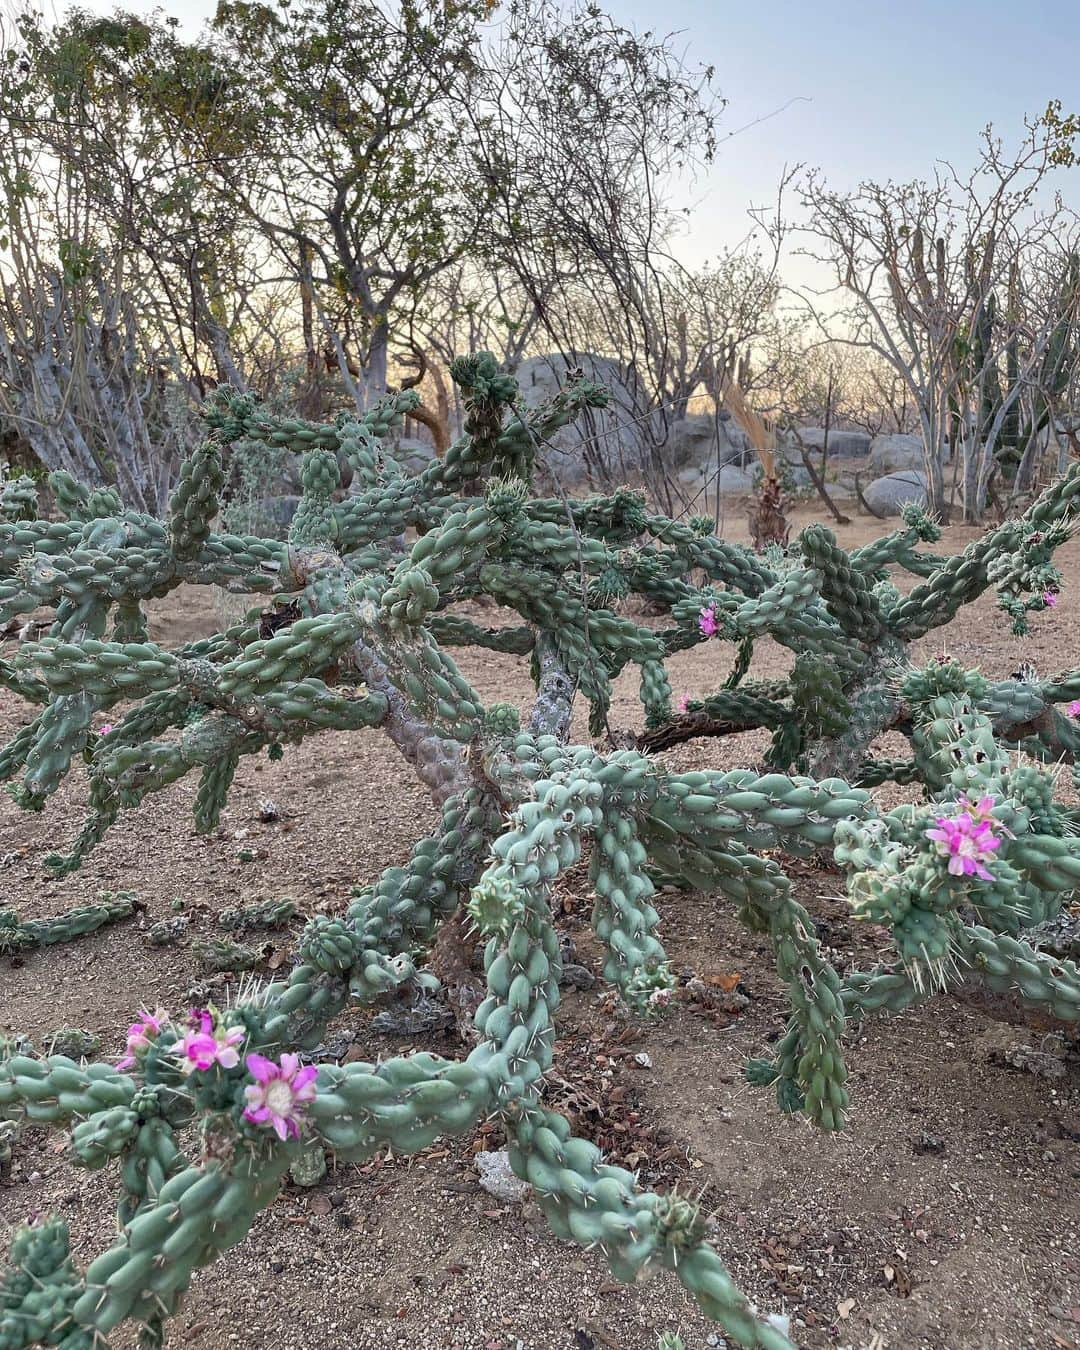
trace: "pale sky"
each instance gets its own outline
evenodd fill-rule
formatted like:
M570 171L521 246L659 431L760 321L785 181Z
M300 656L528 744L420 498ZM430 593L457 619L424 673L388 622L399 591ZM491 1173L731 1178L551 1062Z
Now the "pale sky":
M721 134L739 132L720 147L717 163L693 195L694 215L682 253L691 263L741 239L749 229L747 207L772 201L784 167L798 163L820 166L837 186L853 185L861 178L905 180L930 175L938 159L969 167L976 157L980 130L990 121L1008 141L1019 134L1024 116L1039 116L1051 98L1061 98L1066 111L1080 111L1080 6L1073 0L904 0L904 4L845 0L741 0L721 6L716 0L601 0L609 14L636 29L680 34L678 42L692 61L716 67L716 89L729 101L721 122ZM167 0L160 7L192 31L215 10L215 0ZM1080 209L1080 168L1058 176L1059 190ZM83 7L106 13L116 7L110 0L82 0ZM150 10L144 0L129 0L125 8Z

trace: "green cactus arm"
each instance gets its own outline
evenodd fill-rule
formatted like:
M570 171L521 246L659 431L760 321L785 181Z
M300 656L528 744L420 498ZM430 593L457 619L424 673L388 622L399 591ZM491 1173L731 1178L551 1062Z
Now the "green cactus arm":
M687 572L699 566L711 580L721 582L750 597L756 597L776 583L776 577L762 561L749 551L712 536L703 537L689 525L674 522L664 516L648 516L643 523L650 536L684 553Z
M7 576L17 569L26 557L33 554L67 553L84 531L82 524L76 522L37 519L13 522L7 521L0 522L0 575Z
M891 758L880 757L865 760L856 772L853 781L853 785L865 788L871 788L890 781L903 785L922 781L916 761L912 758Z
M21 1227L13 1237L8 1263L0 1275L0 1331L5 1347L18 1350L38 1344L62 1344L65 1350L93 1350L93 1336L72 1327L71 1310L85 1287L71 1257L68 1227L61 1219L53 1217L38 1225ZM64 1328L62 1343L56 1340L56 1327Z
M644 707L646 728L651 729L662 725L669 721L672 715L671 704L671 688L666 669L663 662L656 660L642 662L639 696Z
M365 1063L323 1066L320 1070L319 1092L311 1106L310 1119L319 1139L344 1161L364 1161L389 1142L400 1152L413 1153L431 1145L438 1137L464 1134L477 1125L493 1108L493 1087L488 1075L471 1059L455 1063L430 1053L388 1059L377 1066Z
M117 819L121 808L119 798L109 783L99 779L91 778L89 794L89 811L80 830L65 854L56 850L45 855L44 864L55 877L63 877L79 869L85 858L100 842Z
M979 926L961 928L956 944L959 958L977 979L1000 993L1018 993L1025 1003L1045 1010L1055 1017L1068 1022L1080 1022L1080 969L1074 961L1061 959L1036 949L1026 942Z
M894 605L885 617L890 631L909 640L922 636L952 619L961 606L977 598L990 584L989 567L998 556L1014 552L1020 537L1018 522L1008 522L969 545L961 554L948 560L923 583ZM1037 531L1068 523L1080 508L1080 466L1074 466L1062 479L1050 486L1025 514L1022 523Z
M518 1117L511 1142L510 1159L516 1175L532 1184L536 1200L557 1235L586 1247L599 1246L616 1278L628 1283L656 1264L673 1270L707 1315L741 1346L773 1350L792 1350L785 1335L757 1319L705 1238L705 1222L696 1205L676 1195L662 1197L640 1190L632 1173L603 1162L599 1149L587 1141L573 1137L567 1121L553 1112L534 1107Z
M288 547L280 542L227 534L212 534L205 542L196 557L189 561L178 565L170 578L163 577L148 593L161 594L181 582L218 585L230 591L271 592L282 588L281 578L287 571Z
M657 830L657 842L672 838L724 848L731 841L765 849L779 844L794 852L804 852L806 845L819 848L831 844L836 821L866 813L869 794L840 780L816 780L773 773L760 775L746 769L722 773L702 771L670 776L661 782L656 800L649 804L646 819L649 830ZM646 840L651 855L653 842Z
M216 1163L186 1168L167 1179L152 1203L135 1214L126 1225L118 1242L88 1265L85 1276L85 1291L70 1310L75 1323L103 1337L126 1319L147 1323L165 1313L173 1312L195 1271L244 1238L255 1216L276 1194L289 1159L287 1155L255 1161L241 1156L230 1173Z
M22 1055L0 1057L0 1117L7 1119L25 1118L35 1123L50 1124L65 1123L77 1118L90 1116L103 1109L129 1107L137 1088L135 1080L109 1066L101 1064L80 1065L63 1056L54 1055L41 1060Z
M27 702L41 704L48 703L50 696L50 690L47 684L31 676L24 674L22 669L5 660L0 659L0 685Z
M834 534L822 524L806 527L799 538L799 544L808 567L814 570L820 579L818 590L829 612L847 636L869 646L879 639L886 629L879 604L863 572L837 544Z
M463 616L449 613L437 613L429 616L428 627L434 638L442 645L476 646L489 650L516 655L527 655L532 651L536 640L534 631L528 627L518 626L510 628L484 628Z
M24 646L18 654L17 663L22 670L34 669L40 673L41 681L54 697L86 691L100 698L141 698L150 693L172 688L178 683L177 660L173 655L155 644L107 642L87 638L78 643L48 638Z
M868 1013L892 1012L897 1013L926 1000L930 996L926 988L919 989L906 970L882 965L866 972L852 972L841 981L840 992L846 1016L849 1020L856 1021Z
M844 693L841 673L830 663L808 654L801 654L796 657L791 677L792 702L806 735L812 738L841 736L852 720L853 708Z
M1080 670L1073 670L1057 676L1052 680L1043 681L1039 686L1039 692L1047 703L1069 702L1080 698Z
M335 663L350 647L363 630L362 622L348 614L329 614L300 619L267 639L258 639L246 646L237 658L216 668L216 689L230 699L247 700L286 681L298 681Z
M720 690L701 699L688 699L685 711L666 724L646 733L642 743L649 751L659 751L679 742L700 735L724 735L760 727L774 729L793 717L791 705L778 699L746 692L744 688ZM786 682L782 687L785 694L790 691Z
M253 396L222 388L204 405L203 416L208 427L219 435L222 443L229 444L242 438L251 438L301 455L317 448L337 453L356 428L378 440L400 425L404 416L418 405L419 396L414 389L385 395L364 413L341 424L321 424L295 419L279 418L261 410Z
M908 505L903 508L904 527L851 551L849 555L851 566L866 576L871 576L891 564L898 564L914 572L928 560L924 557L920 558L915 552L917 545L923 542L935 542L940 539L941 531L939 526L929 518L921 508ZM941 560L929 560L939 564Z
M775 1084L782 1108L787 1111L804 1110L813 1122L828 1130L843 1129L848 1099L845 1083L847 1076L840 1043L845 1021L840 977L819 952L812 922L805 909L791 898L790 881L774 861L754 856L733 840L724 847L699 848L700 883L707 889L717 889L738 904L740 918L754 928L768 930L773 941L779 975L787 985L792 1014L787 1033L774 1060L753 1062L754 1081Z
M595 574L614 562L615 556L606 544L556 522L524 521L519 529L512 532L507 540L506 551L509 556L528 566L540 557L546 566L553 569L582 568Z
M641 749L649 753L660 753L676 745L699 737L726 736L761 727L775 729L794 719L789 705L746 696L731 700L726 695L742 691L722 691L702 700L687 700L686 710L652 728L648 726L637 742Z
M137 895L130 891L109 892L102 890L93 903L77 906L63 915L37 920L24 920L19 926L27 946L47 946L68 941L93 932L104 926L133 916L141 904Z
M792 570L758 596L744 600L739 606L733 617L734 630L741 636L751 635L758 636L772 632L782 632L788 628L801 612L816 603L822 583L822 574L814 567Z
M135 1115L134 1136L121 1151L120 1177L124 1194L118 1209L118 1219L121 1227L125 1226L139 1213L152 1206L167 1182L191 1164L178 1145L173 1127L163 1116L151 1114L157 1103L151 1106L145 1100L151 1094L143 1093L141 1098L135 1098L141 1113Z
M20 475L13 478L8 478L0 486L0 517L10 521L35 518L38 513L38 494L33 479L28 475Z
M562 525L572 518L576 529L611 546L633 544L645 530L647 517L645 494L639 490L623 486L608 494L596 494L579 499L549 498L533 498L526 503L525 514L532 520Z
M44 710L18 730L0 750L0 781L8 780L23 767L30 752L34 746L41 731L44 717Z
M219 509L219 498L225 479L219 448L215 440L209 437L182 465L180 475L169 504L171 537L174 556L185 561L195 558L211 533L211 525Z
M632 816L622 810L606 808L594 841L590 865L590 876L596 898L591 925L607 951L602 976L616 987L624 1003L637 1014L648 1014L668 1002L674 983L663 947L656 935L660 917L650 901L655 889L644 868L647 852L641 842Z

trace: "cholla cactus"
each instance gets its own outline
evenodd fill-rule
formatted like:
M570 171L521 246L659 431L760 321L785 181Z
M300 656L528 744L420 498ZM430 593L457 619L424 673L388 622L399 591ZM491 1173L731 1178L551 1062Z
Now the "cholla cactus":
M1027 923L1054 913L1077 880L1080 856L1041 769L1012 765L993 739L995 724L1032 724L1024 743L1049 746L1037 718L1055 702L1080 696L1070 683L989 685L946 667L895 681L904 639L944 621L987 585L995 544L945 563L915 553L924 521L849 557L821 530L803 535L801 555L771 564L708 533L651 513L633 491L570 503L529 495L529 476L547 435L604 394L581 381L533 413L486 353L453 364L468 411L465 436L422 474L407 477L378 443L414 397L395 395L361 419L323 427L265 417L250 399L223 395L208 408L209 437L186 465L164 524L62 484L67 521L0 524L0 620L49 605L57 617L48 638L24 646L0 678L39 710L0 755L21 805L40 810L78 759L89 762L91 812L68 852L48 859L58 873L74 869L124 811L188 773L200 774L193 810L200 830L215 827L242 755L282 753L320 730L383 730L434 796L442 815L434 834L355 896L345 916L310 919L288 977L247 988L230 1009L144 1010L129 1029L123 1067L8 1049L0 1063L0 1116L69 1127L75 1157L90 1168L121 1159L120 1237L80 1274L58 1220L17 1237L0 1294L7 1343L91 1346L128 1318L158 1337L196 1270L242 1239L299 1158L321 1148L358 1163L386 1145L411 1153L497 1113L509 1134L511 1160L560 1236L600 1249L620 1280L667 1267L739 1345L779 1350L787 1337L757 1318L727 1276L694 1204L646 1192L541 1101L555 1036L560 950L549 901L552 883L589 848L605 974L634 1013L660 1015L672 988L650 876L659 873L730 896L745 921L770 933L792 1014L775 1056L749 1072L825 1129L843 1125L847 1096L841 1041L846 1016L923 998L960 964L1073 1018L1080 1004L1075 967L1042 961L1017 935ZM872 736L898 715L910 721L914 757L894 774L923 782L933 803L877 816L866 790L837 778L752 770L675 773L644 752L567 743L574 695L587 698L595 736L607 731L612 676L638 665L648 727L672 725L666 655L716 637L736 643L734 672L709 713L724 724L776 726L775 761L864 763ZM395 992L430 997L438 982L422 961L442 922L465 908L483 935L487 996L474 1014L478 1044L459 1062L424 1053L371 1063L307 1065L303 1055L341 1009ZM835 844L858 912L893 925L898 965L840 979L772 851L806 854ZM287 543L214 533L222 445L243 436L301 454L304 494ZM260 618L173 651L146 640L141 604L186 581L274 597ZM505 704L486 708L447 650L465 644L531 656L538 694L523 718ZM773 685L743 683L756 638L769 632L797 651L792 680ZM611 602L633 592L667 608L673 623L658 633L617 614ZM1067 521L1080 482L1073 474L1032 508L1033 528ZM481 594L518 613L518 625L485 630L453 608ZM875 581L893 560L928 574L905 600ZM338 501L340 460L352 464L354 491Z
M0 955L14 955L26 949L63 943L92 932L106 925L132 916L141 905L135 893L124 891L114 893L104 890L99 892L95 903L76 907L64 915L35 920L21 920L13 909L0 909Z
M798 766L816 775L837 774L868 786L894 776L893 767L868 760L869 746L882 731L905 727L909 718L898 692L898 676L908 665L907 644L952 620L958 610L992 586L1017 635L1027 632L1029 614L1057 606L1061 577L1052 560L1078 510L1080 478L1075 469L1035 503L1022 520L1006 522L949 560L919 551L920 542L936 540L941 533L918 507L905 507L905 527L850 553L839 547L831 531L821 524L804 529L791 555L761 567L756 582L736 588L753 599L709 595L699 613L698 634L741 644L731 675L717 693L681 704L678 716L654 717L644 744L660 750L695 735L765 727L775 731L770 763L779 768ZM1075 698L1078 673L1055 682L1006 681L987 693L995 708L995 730L1009 733L1039 719L1037 734L1045 758L1072 757L1080 741L1070 722L1054 714L1053 704ZM767 634L797 655L790 679L765 683L744 680L754 640ZM885 576L890 564L924 579L905 596ZM673 608L679 618L700 601L700 592Z

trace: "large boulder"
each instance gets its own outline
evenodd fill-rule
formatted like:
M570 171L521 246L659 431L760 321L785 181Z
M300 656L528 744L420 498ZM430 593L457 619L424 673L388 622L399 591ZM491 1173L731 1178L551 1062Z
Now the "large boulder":
M838 430L830 428L828 438L828 458L857 458L869 454L872 441L868 433L857 431ZM808 451L815 450L819 451L825 446L825 429L821 427L810 426L798 428L798 435Z
M898 433L876 435L871 443L869 469L879 475L889 475L906 470L922 470L924 466L924 450L921 438L914 435Z
M680 485L692 492L706 492L719 491L721 495L750 493L755 488L755 476L751 468L743 468L736 464L730 463L721 466L719 472L714 465L686 465L677 471L675 476Z
M589 457L595 464L599 459L618 470L637 465L638 455L625 428L633 422L639 411L633 391L633 372L612 359L585 353L572 362L554 353L532 357L522 362L513 373L527 407L535 407L557 395L575 370L580 370L586 378L604 387L611 397L607 408L592 411L590 415L557 431L542 448L541 457L560 481L568 485L582 485L589 477ZM590 438L589 455L586 455L586 438Z
M732 464L726 464L720 468L719 472L709 476L710 486L714 486L721 494L744 494L752 492L755 487L755 477L751 470Z
M569 380L572 372L579 370L586 378L604 386L610 394L612 405L625 411L635 406L632 390L633 374L613 359L585 353L575 360L568 360L558 353L527 358L512 372L526 403L531 407L556 396Z
M401 436L393 450L394 459L408 472L415 474L423 471L436 457L434 445L431 441L416 437Z
M588 353L571 362L555 353L525 359L513 373L527 406L534 407L558 394L574 368L609 392L609 406L558 431L543 449L543 460L565 485L582 484L601 462L617 480L642 468L643 458L656 445L666 468L675 473L687 467L701 469L707 476L718 464L747 463L754 457L746 435L726 411L667 418L661 410L642 416L648 400L638 384L633 366Z
M778 446L776 455L778 466L782 478L791 488L800 489L810 487L813 482L797 446L785 443Z
M275 538L281 538L288 530L300 502L300 495L282 494L276 496L263 498L258 503L253 514L253 522L249 528L254 533L266 532Z
M665 443L661 453L668 464L676 468L691 465L706 468L744 460L751 451L746 435L727 417L715 417L710 414L690 414L669 424Z
M904 505L910 502L924 507L927 502L927 479L924 473L913 469L878 477L864 490L863 495L868 507L881 516L899 516Z

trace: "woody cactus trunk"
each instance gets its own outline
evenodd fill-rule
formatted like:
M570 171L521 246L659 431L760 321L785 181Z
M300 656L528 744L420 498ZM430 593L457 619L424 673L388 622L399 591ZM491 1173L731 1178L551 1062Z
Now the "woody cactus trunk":
M823 1129L842 1128L847 1106L844 1025L870 1011L903 1009L962 976L1009 988L1061 1019L1080 1018L1080 974L1027 943L1024 931L1056 913L1080 881L1076 810L1054 800L1054 778L1034 761L1074 752L1073 722L1055 706L1080 697L1080 675L990 681L943 662L919 672L903 665L904 647L995 583L1017 623L1056 592L1050 556L1077 508L1080 472L1065 478L1020 521L945 561L918 551L932 529L923 519L851 555L817 527L791 553L760 557L711 535L708 523L654 515L633 491L569 502L531 495L531 469L548 436L604 392L582 381L531 413L489 355L453 365L469 412L464 436L420 475L406 476L381 439L416 397L399 394L359 419L319 426L267 417L249 397L219 395L206 410L208 437L186 464L165 522L124 510L112 493L53 479L66 520L30 519L25 484L0 532L0 621L48 608L53 626L0 670L34 715L0 753L0 769L23 808L41 811L74 765L88 765L91 811L67 851L47 860L59 875L74 869L124 812L191 772L197 828L214 828L243 755L285 756L293 744L326 731L387 734L440 807L440 826L404 862L357 891L346 913L309 923L288 976L245 990L227 1010L142 1011L119 1063L86 1063L9 1044L0 1061L0 1117L68 1128L73 1160L93 1169L119 1159L119 1236L83 1271L72 1262L65 1223L52 1218L17 1235L0 1288L0 1346L98 1347L126 1319L157 1345L194 1272L240 1241L300 1153L320 1145L342 1161L362 1161L386 1146L410 1153L497 1115L510 1138L510 1160L560 1236L600 1250L620 1280L669 1269L738 1345L778 1350L788 1339L755 1315L728 1276L705 1218L688 1199L644 1191L546 1104L561 960L549 896L560 874L588 854L605 975L634 1016L661 1017L673 989L653 887L660 876L727 896L745 922L770 934L792 1009L785 1036L746 1072ZM476 1044L461 1061L421 1053L370 1063L309 1063L306 1049L345 1007L438 986L425 960L441 925L465 907L482 936L487 995L475 1014ZM300 453L304 493L286 544L214 532L223 445L241 436ZM892 928L893 961L842 977L824 957L779 858L828 849L847 872L853 913ZM144 604L184 582L272 597L261 618L172 651L146 639ZM677 772L648 752L649 738L773 726L771 764L732 772ZM537 693L531 707L484 706L448 651L467 644L530 658ZM679 647L724 639L734 644L734 665L715 696L674 715L664 660ZM648 731L636 748L613 749L608 726L612 678L636 665ZM768 633L795 652L791 678L766 685L748 678L755 640ZM865 786L889 778L923 786L923 801L880 815ZM905 761L871 759L873 737L887 725L907 732L913 752ZM656 630L617 612L626 596L644 597L670 617ZM515 619L486 629L457 609L482 595ZM593 745L568 741L577 696L588 701ZM905 598L880 576L895 564L924 578ZM342 460L353 468L352 495L337 493ZM115 708L111 730L94 735L95 717ZM1019 763L1003 746L1018 740L1032 753Z

